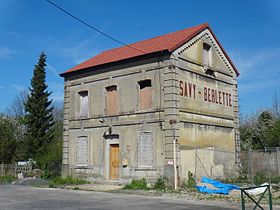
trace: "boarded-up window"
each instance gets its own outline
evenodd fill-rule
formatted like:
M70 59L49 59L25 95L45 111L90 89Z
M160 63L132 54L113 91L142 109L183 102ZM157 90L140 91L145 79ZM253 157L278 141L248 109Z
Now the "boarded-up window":
M80 101L80 117L87 117L88 115L88 91L81 91L80 93L79 91Z
M209 44L205 43L203 43L203 55L202 53L203 59L203 64L206 66L211 66L212 64L212 57L211 57L212 55L211 50L211 46Z
M88 142L87 137L78 137L76 140L76 165L79 166L87 166L88 164Z
M143 80L138 82L139 86L139 90L140 108L142 110L144 110L152 108L152 91L151 80Z
M109 115L114 115L118 114L118 97L117 86L113 85L115 86L112 86L106 87L107 95L106 100L107 98L106 103L106 114Z
M153 140L152 133L148 132L144 132L140 133L138 141L138 166L141 167L152 167L153 165Z

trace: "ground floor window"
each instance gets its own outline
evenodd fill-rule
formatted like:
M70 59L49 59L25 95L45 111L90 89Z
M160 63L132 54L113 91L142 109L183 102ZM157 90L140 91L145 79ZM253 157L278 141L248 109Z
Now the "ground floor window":
M141 167L153 167L154 160L153 155L153 137L151 132L142 132L139 134L138 143L138 166Z
M88 141L87 137L83 136L82 137L78 137L76 140L76 165L79 166L87 166L88 164Z

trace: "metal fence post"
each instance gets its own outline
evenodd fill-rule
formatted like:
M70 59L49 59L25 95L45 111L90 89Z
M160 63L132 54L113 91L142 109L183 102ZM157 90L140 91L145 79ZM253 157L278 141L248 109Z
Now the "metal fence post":
M1 168L1 176L5 175L4 174L4 163L2 161Z
M269 204L270 210L272 210L273 209L272 204L272 196L270 188L270 184L268 188L269 198Z

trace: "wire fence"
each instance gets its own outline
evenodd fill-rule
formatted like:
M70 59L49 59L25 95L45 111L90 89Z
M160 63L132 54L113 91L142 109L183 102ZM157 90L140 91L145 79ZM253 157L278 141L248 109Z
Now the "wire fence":
M196 177L200 178L203 176L214 178L231 178L241 176L245 177L253 182L255 176L262 176L269 179L267 181L271 182L271 177L280 177L280 147L272 148L267 148L260 150L255 150L241 151L239 155L240 159L239 161L236 161L236 156L235 152L233 152L218 150L212 147L207 148L197 148L186 150L180 153L185 156L184 159L188 158L189 162L183 162L182 164L183 174L188 170L192 171Z

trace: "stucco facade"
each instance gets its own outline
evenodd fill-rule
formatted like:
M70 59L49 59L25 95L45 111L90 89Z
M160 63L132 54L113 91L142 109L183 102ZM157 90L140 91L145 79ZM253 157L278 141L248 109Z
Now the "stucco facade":
M211 153L201 152L211 161L204 167L216 167L217 173L212 176L229 176L236 173L239 159L238 106L237 81L238 73L212 32L209 26L205 25L184 43L172 51L161 51L127 59L68 72L61 74L65 79L64 106L64 130L62 172L62 176L71 175L85 177L97 181L115 180L123 183L133 179L144 177L148 180L153 181L160 177L166 176L171 183L174 178L174 139L176 140L175 149L178 176L178 180L186 179L188 171L194 172L193 159L198 149L211 148L232 153L234 158L227 158ZM209 57L205 60L205 51ZM197 171L198 176L204 174ZM82 106L88 106L84 111Z

